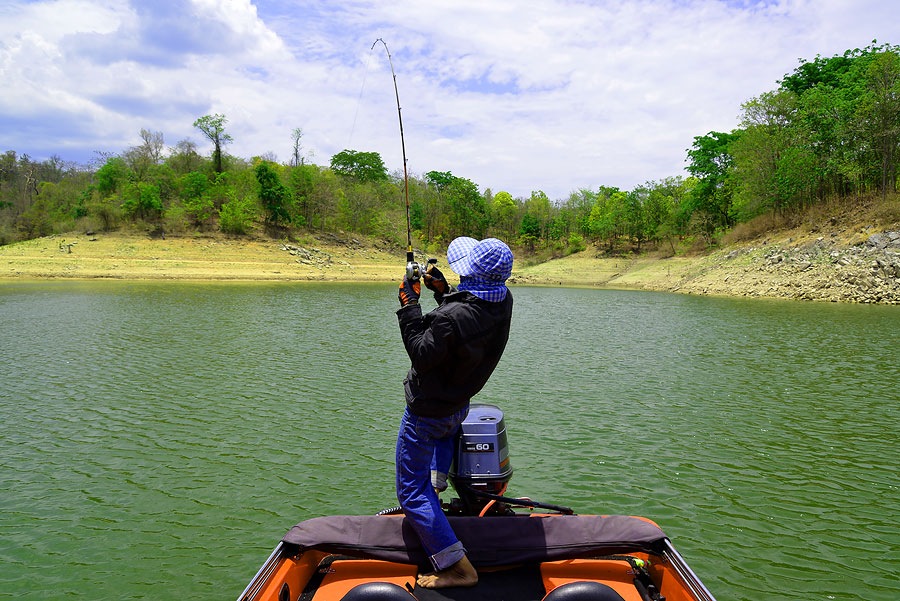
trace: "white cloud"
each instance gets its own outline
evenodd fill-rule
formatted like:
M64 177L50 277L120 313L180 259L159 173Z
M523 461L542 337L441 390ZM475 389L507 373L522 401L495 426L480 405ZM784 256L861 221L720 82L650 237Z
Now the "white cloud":
M228 150L244 158L272 151L287 160L292 128L303 127L305 148L322 165L343 148L380 152L391 170L402 170L394 89L384 48L371 45L379 36L388 43L397 73L410 171L449 170L484 187L524 196L539 188L558 199L579 188L612 185L628 189L646 181L681 174L687 149L695 136L736 127L741 103L776 87L777 80L794 69L798 59L833 55L872 41L896 43L893 10L886 2L779 0L762 1L670 0L604 1L539 0L534 2L463 0L380 2L376 0L297 1L289 0L201 0L159 3L48 1L6 3L0 13L0 150L84 160L95 150L119 152L139 142L140 128L163 132L169 146L187 136L205 145L191 123L203 114L225 113L235 142Z

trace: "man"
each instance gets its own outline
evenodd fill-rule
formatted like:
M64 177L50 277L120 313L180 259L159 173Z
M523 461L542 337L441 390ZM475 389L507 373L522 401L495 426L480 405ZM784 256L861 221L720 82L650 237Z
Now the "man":
M438 492L444 490L453 452L453 440L468 411L471 398L482 389L499 361L508 340L513 300L505 283L512 271L513 254L506 244L494 237L479 241L464 236L451 241L447 255L449 267L461 277L458 289L454 291L441 272L432 265L422 278L440 306L423 316L419 303L420 285L406 278L401 282L398 296L402 307L397 312L402 338L412 364L404 382L406 405L398 436L396 458L398 499L406 517L418 535L436 571L417 577L418 586L433 588L476 585L479 577L442 510Z

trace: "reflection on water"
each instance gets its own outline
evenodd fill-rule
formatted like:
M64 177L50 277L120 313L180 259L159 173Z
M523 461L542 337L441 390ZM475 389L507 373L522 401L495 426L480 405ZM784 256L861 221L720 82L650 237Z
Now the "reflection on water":
M23 599L236 597L283 533L298 520L329 513L372 513L393 504L393 445L402 405L401 385L406 362L396 325L394 287L389 285L86 283L0 285L1 350L6 366L0 385L3 538L0 583L11 596ZM506 413L515 476L509 492L575 507L578 512L643 514L659 522L712 591L722 600L793 599L893 600L900 595L896 518L899 513L897 467L900 313L897 308L713 299L633 292L515 288L514 325L507 353L479 400L498 403Z

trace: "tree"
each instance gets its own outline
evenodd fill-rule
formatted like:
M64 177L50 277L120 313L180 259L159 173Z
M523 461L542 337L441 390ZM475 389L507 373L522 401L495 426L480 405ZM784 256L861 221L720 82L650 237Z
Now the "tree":
M777 180L797 184L797 177L810 163L816 175L820 192L859 193L861 189L878 188L885 194L896 186L896 167L898 150L897 133L900 110L897 88L899 46L879 45L874 40L868 48L848 50L841 55L827 58L818 57L812 62L803 61L795 71L781 80L781 90L799 96L799 108L791 123L803 135L794 137L805 141L806 153L800 153L793 147L791 164L781 163L779 171L788 175L779 175ZM812 193L802 193L808 200L812 200Z
M310 199L315 186L315 178L318 172L317 168L313 165L302 164L291 168L289 178L289 187L292 198L292 205L296 212L296 219L291 218L293 222L299 225L305 225L311 223L312 216L311 215L312 203Z
M450 172L429 171L424 175L429 185L438 192L438 202L441 209L441 214L446 220L446 233L449 238L460 236L482 237L486 231L489 223L488 206L483 196L479 193L477 184L467 179L455 176Z
M264 210L266 225L277 227L282 224L290 223L290 215L287 204L289 197L288 190L280 180L278 173L269 162L263 161L257 164L255 171L259 186L259 196Z
M178 177L178 185L183 206L185 211L195 224L201 226L210 221L215 214L215 205L209 192L211 187L208 177L202 173L194 171Z
M694 143L688 153L689 164L687 168L688 172L698 179L698 184L695 188L685 207L689 214L699 213L703 233L709 241L716 229L730 225L732 219L731 215L732 193L729 180L734 161L731 151L731 147L742 133L737 130L731 133L710 132L704 136L694 137Z
M166 163L171 166L175 173L181 175L200 170L203 160L197 152L197 147L196 143L188 139L183 139L176 143L175 147L171 151Z
M325 170L316 177L315 185L308 199L309 205L307 226L325 231L329 226L335 212L337 196L341 186L338 175L331 170Z
M752 218L766 209L780 214L798 209L814 199L820 175L816 168L817 162L811 141L813 135L804 126L803 120L799 118L800 104L796 95L788 90L764 94L744 104L743 130L741 136L729 147L734 161L733 176L734 190L733 215L743 219Z
M530 215L539 226L539 230L537 234L538 238L546 238L550 219L551 208L548 196L542 190L532 191L530 198L524 203L525 215Z
M563 205L562 209L570 224L570 228L575 231L584 236L591 236L589 221L591 211L597 198L598 193L586 188L583 188L571 193L569 197Z
M425 174L426 181L430 184L437 188L438 192L442 192L454 182L455 177L450 171L446 172L430 171Z
M353 150L346 149L332 156L331 163L331 169L336 173L343 176L353 177L362 182L371 182L388 180L388 172L379 153L375 152L360 152Z
M867 66L865 73L866 90L862 98L860 110L868 126L868 132L880 161L880 187L883 199L889 189L896 193L897 167L897 160L900 155L898 144L900 140L900 54L894 51L885 51L874 56Z
M493 196L493 201L491 205L491 213L495 224L499 230L506 238L510 240L514 237L515 229L515 224L518 211L518 207L510 193L505 191L501 191Z
M219 227L222 232L239 235L248 232L255 216L254 203L252 199L248 197L242 197L232 192L229 199L223 204L219 213Z
M123 159L127 162L134 173L137 181L146 181L150 175L151 171L153 167L160 164L162 160L162 150L164 145L162 132L151 132L145 129L141 129L140 134L143 141L141 145L130 148L123 155Z
M161 216L163 208L159 185L144 182L137 182L126 185L122 207L125 215L135 219L152 220L157 219Z
M99 193L103 196L108 196L113 194L119 190L128 182L133 178L133 172L125 161L119 157L111 157L97 171L95 175L96 186Z
M222 152L222 147L227 144L231 143L233 140L231 135L226 133L224 129L227 119L225 115L219 114L202 116L194 122L192 125L200 130L214 146L213 158L215 173L222 173L223 169Z
M844 85L846 75L850 72L855 58L859 56L860 50L847 50L843 55L824 58L819 55L811 62L804 59L799 60L800 64L792 74L786 76L779 82L781 89L801 96L808 91L820 87L836 89Z
M620 232L624 217L627 194L615 188L601 188L589 217L589 224L592 235L599 240L605 240L608 245L608 251L612 252L615 246L615 242Z
M140 147L153 164L159 164L162 160L162 152L164 145L164 139L162 131L152 132L142 128L140 132L143 143Z
M16 152L8 149L3 155L0 155L0 211L7 209L11 209L16 206L16 202L19 197L19 186L20 176Z
M302 128L293 128L291 135L292 141L292 154L291 165L296 167L297 166L303 165L304 161L300 153L302 145L301 146L301 141L303 134Z
M644 240L648 237L645 207L650 191L647 187L639 186L630 192L626 193L624 204L622 228L624 232L636 245L638 252Z

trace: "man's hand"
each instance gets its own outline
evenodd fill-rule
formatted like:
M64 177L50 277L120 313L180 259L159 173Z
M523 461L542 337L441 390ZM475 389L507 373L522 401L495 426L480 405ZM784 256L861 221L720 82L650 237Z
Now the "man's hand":
M429 264L423 278L426 287L435 292L436 296L442 296L451 291L451 287L442 272L433 264Z
M402 308L412 304L418 304L420 296L421 285L419 281L411 282L405 276L399 286L398 298Z

